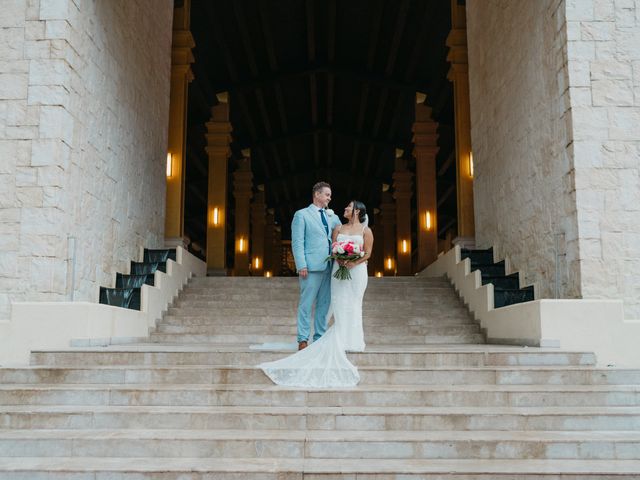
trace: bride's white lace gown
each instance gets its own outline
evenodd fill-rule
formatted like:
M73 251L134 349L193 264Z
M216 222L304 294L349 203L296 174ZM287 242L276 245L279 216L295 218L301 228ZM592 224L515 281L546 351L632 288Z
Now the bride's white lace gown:
M357 368L349 361L345 351L362 352L365 348L362 319L362 302L368 279L366 263L362 263L350 269L352 280L339 280L331 277L331 307L327 318L334 317L334 323L321 338L297 353L276 361L261 364L259 367L278 385L313 388L344 387L354 386L359 382L360 378ZM340 233L337 238L338 241L351 241L363 245L363 235L348 235ZM337 262L334 262L332 276L338 268Z

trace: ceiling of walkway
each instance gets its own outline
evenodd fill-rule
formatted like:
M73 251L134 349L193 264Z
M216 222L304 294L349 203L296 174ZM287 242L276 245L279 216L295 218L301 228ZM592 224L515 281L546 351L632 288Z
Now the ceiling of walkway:
M209 118L218 92L229 91L234 157L239 158L241 148L251 148L254 185L264 184L268 207L273 208L285 234L294 211L310 203L310 188L316 181L325 180L332 184L334 195L333 207L339 211L352 198L360 199L373 208L379 205L383 183L391 184L396 147L410 153L416 91L425 92L434 117L440 124L440 144L439 170L446 166L453 146L452 89L446 75L449 68L445 40L450 28L450 4L445 0L192 0L191 28L195 41L193 72L195 77L189 89L188 175L187 229L204 229L204 222L189 217L206 198L206 155L204 151L204 124ZM455 184L455 174L444 168L440 177L442 193Z

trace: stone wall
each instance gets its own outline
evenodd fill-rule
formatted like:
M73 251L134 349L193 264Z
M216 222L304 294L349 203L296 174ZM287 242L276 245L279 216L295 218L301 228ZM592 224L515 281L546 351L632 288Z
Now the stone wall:
M111 284L114 271L125 269L127 260L137 257L138 247L162 245L164 218L164 170L168 116L172 6L171 0L3 0L0 29L0 319L9 317L10 301L71 299L73 284L75 300L97 300L97 286ZM73 244L69 237L76 238L75 262Z
M570 142L571 126L567 85L567 62L563 47L566 43L564 2L560 0L467 0L467 11L472 138L475 171L474 188L476 239L479 247L495 246L499 257L508 259L512 271L521 270L526 284L535 284L538 297L576 298L581 295L581 287L578 248L578 234L572 176L574 166L567 146Z
M569 73L569 94L573 123L573 140L571 151L575 164L575 184L579 238L579 253L582 295L586 298L624 298L626 318L640 318L640 1L634 0L567 0L567 22Z
M535 283L539 297L624 298L626 318L640 318L640 3L636 0L502 0L480 1L467 1L473 148L476 168L475 190L477 239L480 246L496 245L499 256L508 258L514 270L522 270L527 283Z

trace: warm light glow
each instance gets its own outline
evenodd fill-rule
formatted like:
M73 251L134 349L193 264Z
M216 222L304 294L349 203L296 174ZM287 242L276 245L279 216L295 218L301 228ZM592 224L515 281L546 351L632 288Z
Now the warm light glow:
M473 156L472 152L469 152L469 173L470 177L474 178L474 169Z
M266 271L264 274L264 276L268 278L272 277L272 273L270 271Z
M381 278L383 276L382 272L378 271L378 273L377 271L375 275L377 278Z
M259 269L260 267L260 258L256 257L254 260L254 267L255 269Z
M386 263L387 265L387 269L390 270L392 269L393 263L392 258L388 258Z
M407 253L408 251L408 244L407 240L402 240L402 251L403 253Z
M218 226L220 223L220 215L219 208L215 206L212 212L212 223L214 226Z
M240 238L238 242L238 251L240 252L244 252L246 247L245 243L246 243L244 238Z
M425 226L427 231L431 230L432 226L432 224L431 213L427 211L425 215Z
M169 178L173 176L173 158L171 153L170 152L167 154L166 173L166 177Z

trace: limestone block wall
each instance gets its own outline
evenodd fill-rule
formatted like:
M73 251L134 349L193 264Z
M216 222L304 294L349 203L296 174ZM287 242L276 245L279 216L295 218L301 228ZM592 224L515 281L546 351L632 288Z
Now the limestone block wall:
M568 146L571 141L571 117L568 84L568 70L566 54L565 5L563 0L467 0L467 11L472 139L475 172L474 185L476 240L479 247L495 246L499 257L508 259L513 271L522 272L526 284L535 284L537 296L545 298L573 298L581 296L581 280L576 209L573 180L573 158Z
M582 295L586 298L623 298L625 303L625 317L640 318L640 1L634 0L566 0L567 53L569 64L569 94L573 133L573 140L570 151L575 163L575 189L579 238L579 255Z
M125 270L127 260L137 257L139 246L161 246L163 235L165 167L169 93L172 4L171 0L3 0L0 18L0 319L9 317L10 301L33 300L68 300L73 296L79 300L97 300L97 285L111 283L114 270Z

